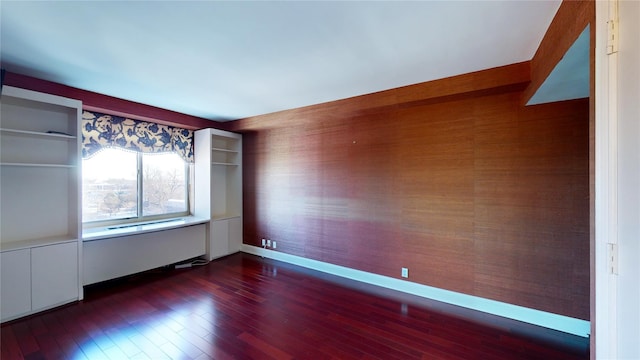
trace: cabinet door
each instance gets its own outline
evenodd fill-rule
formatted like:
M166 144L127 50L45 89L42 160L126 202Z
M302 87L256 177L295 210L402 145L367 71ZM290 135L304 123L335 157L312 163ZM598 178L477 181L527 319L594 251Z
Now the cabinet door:
M78 254L77 243L73 242L32 248L31 252L32 274L32 303L34 311L48 308L78 299L79 294L78 269Z
M233 253L241 251L242 240L243 242L242 235L242 222L240 217L238 217L229 219L229 253Z
M210 259L221 257L229 254L229 220L220 220L212 221L211 226L210 253Z
M6 320L14 318L31 311L31 290L30 249L9 251L0 253L1 286L0 290L1 316L2 320Z

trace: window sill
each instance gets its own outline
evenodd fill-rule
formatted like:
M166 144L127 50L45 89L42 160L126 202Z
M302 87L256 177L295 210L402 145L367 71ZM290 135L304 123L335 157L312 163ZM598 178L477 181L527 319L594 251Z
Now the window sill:
M113 228L113 226L84 229L82 235L83 241L90 241L147 233L184 227L206 223L210 220L204 218L192 216L179 217L181 218L162 220L153 222L135 223L122 226L123 227Z

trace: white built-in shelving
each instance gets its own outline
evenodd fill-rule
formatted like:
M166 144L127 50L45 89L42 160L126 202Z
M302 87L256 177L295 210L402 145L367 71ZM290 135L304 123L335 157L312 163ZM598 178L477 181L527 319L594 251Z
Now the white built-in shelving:
M242 135L235 133L213 129L202 129L195 132L195 215L210 219L207 250L207 258L212 259L240 251L242 240Z
M212 147L211 150L212 153L211 158L211 165L234 166L239 166L238 157L239 151L235 149L237 145L233 142L227 139L224 143L228 144L229 148L222 148ZM212 142L217 140L213 139L212 138ZM219 143L223 140L218 140Z
M1 99L0 138L0 216L0 250L2 255L1 312L2 322L82 298L80 260L82 251L81 232L80 122L82 110L81 101L3 85Z

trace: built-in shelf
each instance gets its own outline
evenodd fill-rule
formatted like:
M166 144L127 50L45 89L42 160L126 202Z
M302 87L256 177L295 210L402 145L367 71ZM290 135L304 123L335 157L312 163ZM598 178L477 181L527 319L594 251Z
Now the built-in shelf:
M219 152L236 153L237 155L238 151L234 150L227 149L221 148L212 148L211 150L215 152Z
M221 214L219 215L213 215L211 219L216 221L219 220L224 220L236 218L240 218L242 216L238 214Z
M211 259L221 257L240 250L242 242L242 135L230 132L214 129L203 129L195 132L195 215L209 219L209 238L207 242L207 257Z
M1 162L0 166L4 166L25 167L39 167L60 168L73 168L77 167L76 165L60 164L50 164L28 163L17 163Z
M81 257L82 252L80 190L81 176L80 145L82 101L9 86L3 86L0 98L2 126L0 130L0 182L2 225L0 231L1 283L2 303L0 307L1 321L7 321L77 300L81 300L83 296L82 290Z
M44 132L32 131L13 129L4 128L0 128L0 132L11 134L11 133L16 134L32 136L36 136L53 138L68 139L75 139L78 137L71 135L52 132Z

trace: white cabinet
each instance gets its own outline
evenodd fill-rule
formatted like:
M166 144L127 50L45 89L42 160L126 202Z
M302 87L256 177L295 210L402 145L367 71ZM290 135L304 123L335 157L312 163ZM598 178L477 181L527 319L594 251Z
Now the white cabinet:
M213 129L203 129L195 132L195 215L210 219L207 252L207 257L211 259L216 258L240 251L242 240L242 136L235 133Z
M243 242L242 233L242 224L241 217L236 217L227 220L228 224L228 240L229 252L233 253L241 251L241 247Z
M82 299L82 286L78 266L82 251L81 228L81 163L80 159L82 102L76 100L3 85L0 104L0 213L2 226L0 230L0 250L2 254L2 279L0 299L2 303L2 319L24 313L25 305L17 306L16 298L23 298L27 287L29 294L28 313L70 300ZM28 254L28 261L18 264L17 257L23 258Z
M210 254L209 258L211 259L226 255L230 253L229 248L229 221L225 219L226 220L217 220L211 221L210 226L210 236L211 240L210 245Z
M63 243L1 252L1 268L2 272L0 286L1 308L1 314L2 322L77 300L79 296L78 279L79 264L78 259L78 244L74 241Z
M48 246L38 247L31 249L31 287L32 309L36 311L76 300L79 294L78 283L78 258L77 243L72 242L61 244Z
M18 250L3 252L0 255L1 284L0 282L1 314L2 320L16 317L31 312L31 282L30 259L30 249Z
M210 259L216 258L240 251L242 242L242 223L240 217L234 217L232 218L215 220L211 221L210 228L211 235L210 252Z

